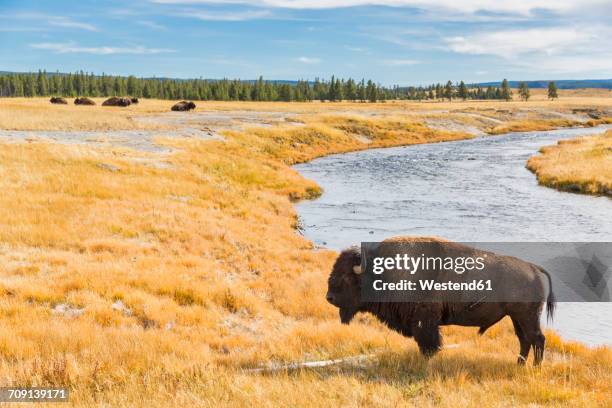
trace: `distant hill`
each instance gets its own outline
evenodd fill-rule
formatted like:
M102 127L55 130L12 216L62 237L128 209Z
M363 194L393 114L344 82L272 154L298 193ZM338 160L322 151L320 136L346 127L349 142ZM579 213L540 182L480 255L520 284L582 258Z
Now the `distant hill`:
M612 79L585 79L583 80L554 80L554 81L559 89L568 89L591 88L597 88L612 89ZM535 80L533 81L525 81L530 88L547 88L549 80ZM501 85L501 81L497 82L489 82L476 84L482 87L492 86L497 87ZM510 87L516 88L521 81L509 81Z

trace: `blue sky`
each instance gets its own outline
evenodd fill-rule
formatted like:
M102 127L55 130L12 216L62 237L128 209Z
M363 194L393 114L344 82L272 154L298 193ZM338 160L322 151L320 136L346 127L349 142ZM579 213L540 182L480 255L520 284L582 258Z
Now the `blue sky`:
M450 80L485 81L504 79L611 78L612 74L612 29L609 18L612 13L612 0L253 0L205 0L57 1L0 0L0 70L25 71L43 69L62 72L84 70L88 72L144 76L231 78L251 79L261 75L268 79L327 78L333 74L343 77L371 78L383 84L413 85Z

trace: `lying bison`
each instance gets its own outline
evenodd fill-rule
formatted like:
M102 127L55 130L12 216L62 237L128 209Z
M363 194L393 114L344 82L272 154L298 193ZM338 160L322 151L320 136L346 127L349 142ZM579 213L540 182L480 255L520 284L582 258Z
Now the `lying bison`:
M174 111L187 111L192 110L196 108L196 105L191 101L181 101L172 106L171 110Z
M97 104L92 100L86 97L78 97L74 100L74 104L77 105L87 105L92 106Z
M102 106L113 106L126 107L130 105L131 105L132 101L128 98L115 97L111 97L106 100L102 103Z
M64 98L60 97L51 97L50 99L50 103L55 104L63 104L65 105L69 103Z
M130 98L131 103L134 104L138 104L139 102L139 98L135 97L131 97L133 98Z
M434 239L410 238L399 238L400 242L409 242L414 253L445 256L481 255L486 259L484 272L495 282L501 282L496 299L515 299L513 302L484 301L476 302L450 302L440 301L435 298L431 301L407 302L362 301L362 256L360 248L354 247L343 251L337 258L328 281L327 301L339 309L340 319L343 324L349 324L357 312L367 312L375 316L389 327L408 337L414 337L422 353L428 356L435 354L441 348L441 337L438 326L447 325L475 326L480 328L479 335L506 316L510 317L520 344L519 364L524 364L528 358L530 347L534 347L534 365L539 365L544 357L545 338L540 328L540 318L544 302L546 302L548 318L552 320L555 304L551 279L547 272L536 265L511 257L478 250L464 245ZM433 272L439 282L448 280L453 271L438 270ZM396 238L384 242L398 242Z

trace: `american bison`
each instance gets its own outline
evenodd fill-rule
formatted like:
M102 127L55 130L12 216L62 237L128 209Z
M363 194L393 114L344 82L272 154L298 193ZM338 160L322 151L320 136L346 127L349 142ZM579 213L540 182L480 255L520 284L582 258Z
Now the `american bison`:
M506 316L510 317L520 344L519 364L525 364L532 346L534 350L534 365L540 365L544 355L545 339L540 327L540 319L544 302L546 302L548 319L552 319L555 306L555 299L549 274L538 266L515 258L482 251L463 245L433 238L407 238L398 241L411 243L414 253L447 256L485 255L486 262L484 272L495 282L500 282L497 299L513 299L514 301L447 302L436 299L411 302L375 302L362 300L362 256L360 248L355 247L343 250L336 260L328 281L327 301L339 309L340 321L348 325L358 312L366 312L375 316L389 327L408 337L414 337L422 353L427 356L435 354L441 348L441 337L438 326L447 325L474 326L479 328L479 335ZM444 274L455 272L438 270L436 280L440 282L448 281ZM397 238L384 242L398 242Z
M105 100L102 104L102 106L113 106L126 107L130 105L131 105L131 100L128 98L116 97L112 97Z
M131 97L133 98L130 98L131 103L134 104L138 104L139 102L139 98L135 97Z
M50 103L55 104L63 104L65 105L69 103L64 98L60 97L51 97L50 99Z
M92 106L97 104L92 100L86 97L78 97L74 100L74 104L77 105L87 105Z
M195 109L196 107L195 103L191 101L181 101L172 106L171 110L174 111L187 111Z

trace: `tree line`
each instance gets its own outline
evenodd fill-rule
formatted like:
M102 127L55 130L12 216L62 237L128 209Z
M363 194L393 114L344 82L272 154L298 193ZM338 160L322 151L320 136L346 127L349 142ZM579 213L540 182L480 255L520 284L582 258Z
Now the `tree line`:
M93 75L82 71L68 74L39 71L35 73L8 73L0 74L0 97L74 96L102 97L124 95L139 97L176 100L181 99L231 101L337 101L346 100L350 101L373 102L395 99L422 100L463 99L482 100L489 99L508 100L512 99L512 92L506 79L497 87L489 86L485 88L478 85L466 85L462 80L458 83L448 82L415 87L386 87L369 80L341 79L333 76L328 80L322 80L318 78L313 81L300 80L296 82L267 81L260 77L257 81L233 80L227 79L217 80L195 79L138 78L134 76ZM523 82L519 88L520 97L525 100L529 99L527 84ZM556 98L556 87L552 81L549 85L549 95L552 99ZM551 83L554 88L554 96L551 97Z

